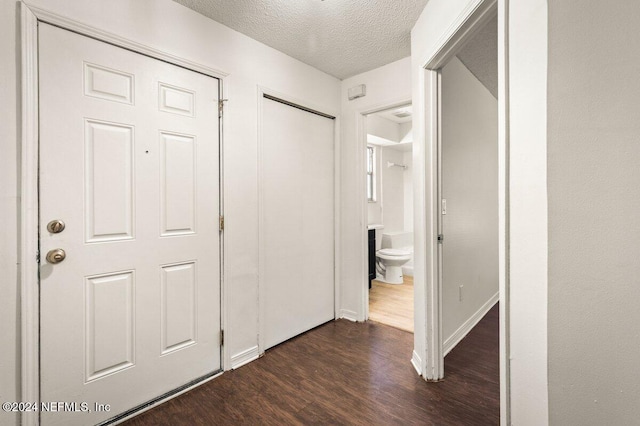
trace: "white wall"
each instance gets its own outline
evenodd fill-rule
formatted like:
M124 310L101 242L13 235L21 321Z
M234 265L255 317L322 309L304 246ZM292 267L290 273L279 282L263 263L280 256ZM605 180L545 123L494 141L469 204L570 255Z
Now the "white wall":
M412 122L408 121L410 122L400 123L399 126L400 138L399 142L402 143L408 143L413 141Z
M456 332L478 313L482 314L498 291L498 134L497 101L478 79L466 68L458 58L454 57L442 70L442 197L447 200L447 214L442 216L444 237L443 253L442 318L443 342L458 336ZM459 286L463 286L461 301L459 295Z
M18 79L20 74L16 45L19 41L17 34L17 21L15 0L0 0L0 80L0 115L2 119L0 127L0 179L3 183L0 187L0 293L0 337L2 341L2 348L0 352L0 398L4 401L19 401L19 380L20 351L19 338L18 257L19 195L17 179L19 172L19 161L20 152L17 139L19 132L18 113L17 109L19 93ZM0 424L13 424L18 422L18 414L0 412Z
M231 356L257 346L258 259L257 174L257 92L260 85L305 101L334 115L340 112L340 82L334 78L168 0L117 0L109 1L91 0L80 2L73 0L31 0L31 4L137 42L157 48L230 74L224 96L229 98L225 112L225 228L226 251L225 256L226 290L230 292L229 321L226 336ZM0 190L0 266L2 271L0 309L0 328L3 345L0 355L0 393L3 401L17 399L17 360L19 356L17 276L17 226L18 150L16 113L18 108L16 74L19 51L16 42L18 16L16 2L9 0L1 0L0 17L2 32L0 39L0 67L2 78L0 82L0 108L3 124L0 128L0 174L3 184ZM12 423L7 414L1 413L0 423Z
M383 109L388 106L406 104L411 97L410 59L408 57L371 71L354 76L342 81L341 137L341 239L341 299L342 307L340 315L355 320L364 320L365 312L365 288L367 281L366 264L367 260L366 229L367 215L365 203L366 197L364 141L364 127L358 128L365 121L359 119L362 113ZM359 84L367 84L367 96L351 101L347 97L348 88Z
M382 186L382 197L383 218L384 232L396 232L404 230L404 170L399 167L388 167L386 162L392 162L398 164L402 164L403 158L403 153L391 147L382 147L382 161L380 173Z
M550 424L613 425L639 424L640 415L640 370L639 366L640 282L640 136L639 67L640 35L637 30L640 20L640 3L632 1L610 2L591 2L586 9L579 0L550 0L548 4L548 180L549 202L549 294L548 316L549 336L549 406Z
M386 118L375 115L370 115L366 117L366 124L367 134L371 135L393 142L400 142L400 131L398 123L396 123Z

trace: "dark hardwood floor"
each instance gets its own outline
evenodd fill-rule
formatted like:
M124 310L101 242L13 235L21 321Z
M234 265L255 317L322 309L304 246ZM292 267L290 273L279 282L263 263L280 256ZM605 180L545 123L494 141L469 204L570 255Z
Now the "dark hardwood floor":
M129 426L148 425L439 425L499 425L499 353L498 306L496 305L475 328L445 359L445 380L437 383L428 383L418 376L410 363L414 334L376 323L356 323L340 320L328 323L282 344L266 352L265 356L239 369L225 373L220 377L163 404L124 423Z

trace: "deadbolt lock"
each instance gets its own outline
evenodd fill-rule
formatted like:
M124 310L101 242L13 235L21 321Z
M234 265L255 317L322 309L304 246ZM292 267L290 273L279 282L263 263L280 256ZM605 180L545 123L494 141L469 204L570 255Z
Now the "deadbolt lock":
M58 233L62 232L65 228L65 223L61 220L53 220L47 224L47 230L51 233Z
M46 256L46 259L48 263L53 264L57 264L65 260L66 256L66 254L64 250L59 248L57 249L53 249L48 252Z

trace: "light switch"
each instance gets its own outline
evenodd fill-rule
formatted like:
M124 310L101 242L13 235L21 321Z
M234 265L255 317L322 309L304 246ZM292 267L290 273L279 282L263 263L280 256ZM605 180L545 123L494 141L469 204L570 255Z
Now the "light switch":
M441 213L442 215L446 215L447 214L446 199L442 199L441 204L441 209L442 209Z

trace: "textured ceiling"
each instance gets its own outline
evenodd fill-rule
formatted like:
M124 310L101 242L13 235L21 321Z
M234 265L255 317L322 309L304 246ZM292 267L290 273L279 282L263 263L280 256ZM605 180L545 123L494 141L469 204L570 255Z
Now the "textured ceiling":
M338 78L343 79L382 66L410 55L410 32L428 0L173 0L231 28Z
M462 49L457 56L460 60L469 70L490 92L497 100L498 94L498 69L497 46L497 17L487 23Z

